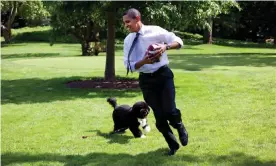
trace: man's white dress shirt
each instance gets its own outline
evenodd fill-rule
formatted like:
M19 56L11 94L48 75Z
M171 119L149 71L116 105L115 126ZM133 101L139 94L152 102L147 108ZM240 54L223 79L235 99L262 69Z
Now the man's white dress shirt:
M182 48L183 44L183 43L182 39L177 36L173 33L166 30L158 26L146 25L142 25L142 26L138 33L140 34L136 44L135 45L132 52L130 56L130 62L131 70L134 71L146 73L152 73L159 69L161 66L169 64L169 60L165 51L160 58L160 62L158 62L151 64L146 64L139 68L139 69L135 70L135 65L138 61L142 60L146 53L147 49L151 44L155 44L157 43L162 44L166 43L169 44L175 41L179 43ZM125 38L124 43L124 64L127 69L128 66L128 53L132 44L133 41L136 35L136 33L131 33Z

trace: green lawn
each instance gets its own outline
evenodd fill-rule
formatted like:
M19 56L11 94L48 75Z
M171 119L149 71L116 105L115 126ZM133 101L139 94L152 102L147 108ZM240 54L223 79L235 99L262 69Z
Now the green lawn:
M84 57L80 56L80 44L56 44L52 47L45 43L20 43L0 48L2 60L1 67L1 100L2 104L1 115L1 165L124 165L128 166L135 165L231 165L276 165L275 151L276 147L276 49L270 48L246 48L212 45L188 45L183 49L176 51L169 51L170 65L175 74L176 96L177 107L182 111L182 116L189 133L189 143L187 147L182 147L175 156L168 157L163 155L168 150L164 139L155 127L155 120L152 113L148 116L152 130L145 139L135 139L129 131L122 135L111 136L107 134L112 130L113 124L111 116L111 108L106 101L106 97L113 96L117 97L119 104L132 104L136 101L143 99L140 90L120 90L70 89L65 86L66 81L103 76L105 67L105 54L101 52L99 56ZM116 49L116 75L123 77L127 74L122 62L122 49ZM82 139L82 135L92 135L86 139ZM137 79L138 73L129 76Z

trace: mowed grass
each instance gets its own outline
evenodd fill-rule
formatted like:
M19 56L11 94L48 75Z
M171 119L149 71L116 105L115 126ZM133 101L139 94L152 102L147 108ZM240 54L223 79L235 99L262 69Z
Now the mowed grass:
M108 135L114 126L111 118L112 110L105 98L111 96L116 97L119 104L132 104L139 100L144 100L139 90L71 89L66 87L65 82L77 79L89 79L93 77L103 77L105 66L106 54L102 53L98 56L84 57L80 56L80 44L56 44L52 47L45 43L20 43L1 48L2 63L1 96L2 107L1 114L1 165L140 165L272 165L276 165L275 153L276 149L276 49L227 47L214 45L199 45L195 46L187 45L183 49L169 51L170 66L174 72L175 78L177 108L181 110L183 120L189 133L189 144L185 147L181 147L175 156L168 157L163 154L168 151L166 142L155 126L155 120L151 112L149 116L149 123L152 129L145 139L135 139L129 131L121 135ZM116 54L116 76L125 77L126 71L123 66L122 49L117 49ZM129 77L138 78L138 73L130 74ZM88 135L88 139L82 139L82 135Z

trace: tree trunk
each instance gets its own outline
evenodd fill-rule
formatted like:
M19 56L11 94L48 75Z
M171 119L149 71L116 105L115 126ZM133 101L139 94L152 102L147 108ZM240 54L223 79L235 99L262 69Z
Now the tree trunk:
M272 33L274 40L274 44L276 47L276 26L274 26L273 30L272 28ZM276 3L276 2L275 1L275 3Z
M95 42L94 49L94 55L97 56L98 56L98 55L100 51L100 42Z
M10 6L12 6L11 9L10 14L6 23L4 24L3 29L3 35L6 43L9 43L11 41L12 31L11 33L12 24L14 20L17 13L17 2L10 2Z
M212 33L213 23L213 19L211 18L208 19L208 25L209 23L210 27L206 27L204 30L203 41L203 43L212 44Z
M5 26L4 25L1 27L3 31L3 36L6 43L9 43L11 39L11 29L9 29Z
M91 50L92 50L91 47L90 42L86 41L82 41L81 43L82 49L82 56L89 56L93 54Z
M11 10L10 8L10 13L9 17L7 21L4 25L3 30L3 34L5 41L5 42L9 43L11 41L12 35L11 29L16 15L17 15L18 9L22 6L22 2L19 2L13 1L8 3L10 3Z
M257 36L257 30L253 29L255 30L252 30L251 36L252 42L256 43L258 41Z
M115 43L115 14L112 12L107 12L108 22L107 40L106 62L105 71L105 80L114 81L115 79Z

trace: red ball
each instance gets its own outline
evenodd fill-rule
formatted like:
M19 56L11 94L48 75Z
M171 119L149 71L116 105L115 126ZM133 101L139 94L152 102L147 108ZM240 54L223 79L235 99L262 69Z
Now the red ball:
M158 44L153 44L149 45L148 49L147 49L149 57L151 57L155 55L157 53L161 46Z

